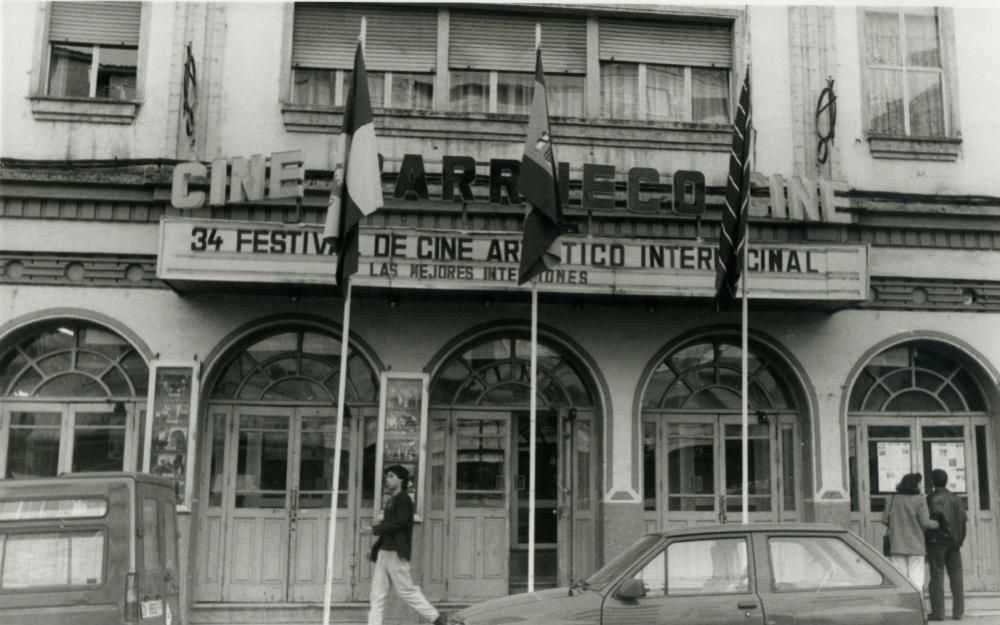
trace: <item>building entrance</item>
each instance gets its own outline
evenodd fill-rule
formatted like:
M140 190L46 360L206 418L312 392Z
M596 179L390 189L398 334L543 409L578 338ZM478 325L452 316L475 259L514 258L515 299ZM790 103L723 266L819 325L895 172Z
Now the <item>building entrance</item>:
M931 470L941 468L949 474L949 487L965 504L970 522L962 551L966 591L1000 589L1000 545L998 535L996 481L995 424L987 412L984 395L969 366L964 365L960 353L946 346L930 341L915 341L884 350L863 367L851 390L847 428L852 530L879 547L886 529L882 517L903 474L921 472L923 492L931 492Z
M343 430L339 485L332 484L336 436L336 399L332 389L337 387L340 343L336 338L312 331L292 330L258 336L230 357L216 380L200 430L202 478L197 533L197 582L194 586L195 602L318 602L323 601L329 519L332 498L337 495L337 528L332 586L334 601L351 601L368 590L358 586L366 571L359 569L359 553L365 546L359 533L359 512L364 504L370 521L374 483L369 484L367 502L362 502L361 472L357 458L374 461L374 435L368 431L377 418L377 376L356 352L348 356L347 412Z
M529 473L530 444L529 369L530 343L516 331L482 339L452 356L436 374L431 387L432 419L429 439L431 492L426 536L435 537L448 531L447 554L439 566L434 553L424 584L429 594L445 594L452 600L475 600L525 591L528 579ZM535 588L562 586L591 573L597 567L597 528L599 425L590 387L584 383L580 368L564 353L544 343L539 345L538 407L536 437Z
M648 530L704 523L740 522L742 505L742 449L740 357L739 337L715 336L693 340L669 351L651 370L644 393L642 419L644 520ZM809 477L803 473L802 442L809 434L802 430L809 420L800 412L797 391L788 381L793 377L771 351L752 344L748 359L749 421L748 459L749 517L751 522L802 520L801 492Z
M924 492L931 492L930 475L933 469L944 469L949 475L949 490L955 492L965 505L969 520L966 541L962 549L966 590L993 590L1000 586L1000 578L997 574L1000 546L997 542L997 519L990 491L989 468L988 422L985 417L869 418L851 418L848 428L852 499L852 529L874 545L879 545L886 530L883 517L902 474L919 471L924 477Z

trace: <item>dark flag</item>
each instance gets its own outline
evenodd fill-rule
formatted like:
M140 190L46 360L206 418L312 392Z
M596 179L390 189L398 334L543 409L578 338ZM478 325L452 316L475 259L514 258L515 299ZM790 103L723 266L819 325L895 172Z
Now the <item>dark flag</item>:
M735 303L737 286L743 269L743 257L744 247L747 243L747 226L750 191L750 158L752 123L750 89L750 68L748 64L745 80L741 90L733 128L733 134L719 245L716 260L716 282L715 309L721 311L729 310Z
M344 110L343 130L340 136L339 154L333 157L340 160L335 170L323 235L324 239L337 239L337 287L343 296L349 278L358 271L359 255L359 221L382 207L382 189L372 114L362 45L359 41L355 56L353 73Z
M528 210L524 223L518 281L519 285L531 280L541 273L553 268L561 262L558 237L564 232L560 196L558 191L557 172L550 131L545 83L540 47L536 52L536 71L532 105L530 113L518 189L527 202Z

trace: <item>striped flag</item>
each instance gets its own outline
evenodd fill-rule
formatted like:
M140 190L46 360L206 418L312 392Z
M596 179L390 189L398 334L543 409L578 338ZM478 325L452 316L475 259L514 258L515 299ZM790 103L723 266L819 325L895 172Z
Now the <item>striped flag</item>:
M338 145L339 154L334 155L335 162L339 158L339 163L335 168L323 234L324 239L337 239L337 287L343 296L349 278L357 272L359 260L359 221L382 207L383 199L377 149L362 45L359 41L355 56L353 73L344 110L343 128Z
M521 285L545 271L553 268L561 262L561 257L558 238L564 232L561 203L558 190L557 171L550 132L545 82L540 47L536 51L536 70L532 105L530 113L518 189L527 202L528 211L524 222L518 284Z
M745 80L741 90L733 128L733 135L719 246L716 258L716 292L714 304L716 310L725 311L732 307L736 298L736 291L743 268L743 254L747 239L747 226L750 190L750 158L752 125L750 87L750 69L748 64Z

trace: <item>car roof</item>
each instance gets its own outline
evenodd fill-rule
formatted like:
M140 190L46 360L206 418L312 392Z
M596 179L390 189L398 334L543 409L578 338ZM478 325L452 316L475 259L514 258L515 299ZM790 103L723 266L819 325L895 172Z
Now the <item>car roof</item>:
M113 482L131 481L154 484L174 489L174 482L164 477L136 472L81 472L62 474L56 477L33 477L4 480L4 487L23 489L36 489L42 486L58 484L67 484L80 481Z
M808 533L812 532L839 533L847 533L848 530L841 526L827 523L753 523L749 524L712 524L698 525L681 528L674 528L655 531L649 534L672 537L694 535L757 532L775 532Z

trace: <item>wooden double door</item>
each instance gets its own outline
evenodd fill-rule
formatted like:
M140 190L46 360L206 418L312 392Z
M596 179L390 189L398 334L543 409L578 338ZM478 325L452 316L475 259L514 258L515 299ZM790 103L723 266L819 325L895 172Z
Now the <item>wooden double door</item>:
M323 599L331 499L334 495L332 472L337 418L330 407L307 407L212 404L203 428L203 474L198 534L196 601L249 602L317 602ZM333 600L348 601L368 588L358 589L356 569L362 540L357 531L360 491L356 458L364 455L359 442L364 417L344 424L343 436L333 583Z
M425 588L430 595L455 600L477 600L523 591L527 585L530 435L530 414L523 410L433 410L428 444L430 481L424 538L429 544L446 546L441 551L424 549L422 555L430 560L425 569ZM535 588L561 586L592 572L597 566L597 441L592 412L563 410L539 410L537 416L535 542Z
M643 454L645 517L647 530L713 523L740 522L742 506L742 426L739 414L683 414L662 412L645 414L643 425ZM763 419L751 414L748 430L748 509L750 522L794 522L801 518L800 478L802 474L798 419L795 414L771 414Z
M997 464L992 452L994 440L989 421L986 416L947 416L891 417L873 415L850 417L848 427L848 448L851 506L851 529L879 548L886 529L882 518L903 473L922 473L924 492L930 492L932 469L944 469L949 475L949 487L965 504L969 520L966 540L962 549L965 589L971 591L994 591L1000 587L1000 544L998 534Z

